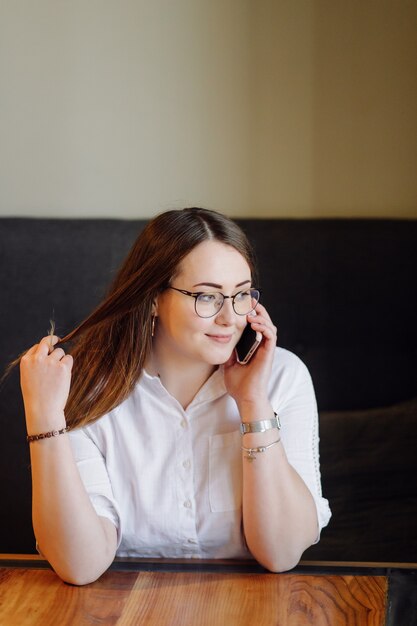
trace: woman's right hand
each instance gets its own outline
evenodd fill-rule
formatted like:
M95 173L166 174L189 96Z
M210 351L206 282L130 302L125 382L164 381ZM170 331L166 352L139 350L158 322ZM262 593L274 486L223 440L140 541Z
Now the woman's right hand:
M65 354L63 348L51 349L60 339L56 336L47 336L27 351L21 359L20 367L21 377L21 387L24 401L28 434L34 434L64 427L65 425L64 409L68 398L70 388L73 359L71 355Z

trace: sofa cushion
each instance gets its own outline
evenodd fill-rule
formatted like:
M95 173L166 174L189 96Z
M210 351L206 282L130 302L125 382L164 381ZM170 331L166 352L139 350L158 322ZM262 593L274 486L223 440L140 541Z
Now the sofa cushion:
M323 491L329 500L333 515L328 528L323 531L321 542L307 551L304 558L311 560L319 559L343 561L417 562L417 397L392 406L360 411L320 412L320 448Z

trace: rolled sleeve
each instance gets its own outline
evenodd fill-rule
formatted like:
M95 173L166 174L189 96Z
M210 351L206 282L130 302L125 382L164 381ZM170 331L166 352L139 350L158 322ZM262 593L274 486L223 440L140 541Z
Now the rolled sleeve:
M276 382L276 395L273 402L274 408L279 414L282 426L281 434L288 460L306 484L314 500L316 506L319 532L315 542L319 541L322 528L328 524L331 517L331 513L328 500L322 496L321 479L319 456L319 429L317 405L312 381L308 369L298 357L284 351L280 358L288 359L287 367Z
M121 518L118 506L115 500L103 455L95 443L84 429L77 429L69 433L72 448L76 464L82 481L92 504L97 514L110 520L116 528L117 532L117 548L120 545L122 536L121 522Z

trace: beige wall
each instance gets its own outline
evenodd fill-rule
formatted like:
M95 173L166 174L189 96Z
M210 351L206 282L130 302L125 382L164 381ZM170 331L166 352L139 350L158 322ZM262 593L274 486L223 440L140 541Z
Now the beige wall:
M219 209L234 216L417 216L417 2L413 0L114 0L2 0L0 8L0 215L146 217L169 207L196 204Z

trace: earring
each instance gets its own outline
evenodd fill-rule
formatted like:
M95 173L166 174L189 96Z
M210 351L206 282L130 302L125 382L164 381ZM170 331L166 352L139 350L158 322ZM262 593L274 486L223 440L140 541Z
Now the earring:
M151 325L151 336L154 337L155 333L156 317L155 315L152 316Z

